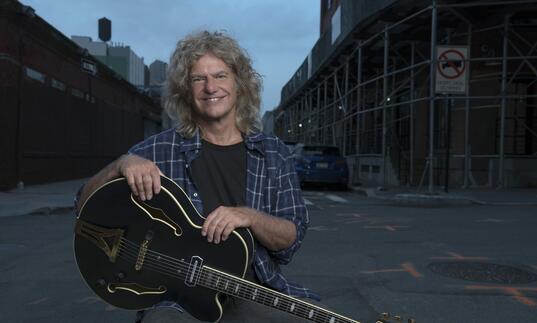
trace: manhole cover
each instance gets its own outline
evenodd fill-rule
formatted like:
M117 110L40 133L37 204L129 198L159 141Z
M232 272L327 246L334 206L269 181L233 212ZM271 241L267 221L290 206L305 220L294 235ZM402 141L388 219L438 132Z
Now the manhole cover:
M537 274L531 272L526 270L506 265L490 263L466 262L447 262L443 263L432 263L427 266L433 272L448 277L471 281L490 283L513 284L525 284L537 281Z

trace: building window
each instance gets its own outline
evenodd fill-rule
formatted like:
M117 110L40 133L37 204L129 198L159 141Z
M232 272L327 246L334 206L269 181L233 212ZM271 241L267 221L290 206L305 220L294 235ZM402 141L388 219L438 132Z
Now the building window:
M341 32L341 7L338 7L331 19L331 27L332 31L331 36L331 43L334 44Z
M46 77L46 75L38 71L28 67L25 67L25 71L27 76L32 79L38 81L42 83L45 83Z
M53 78L52 78L51 82L51 86L61 91L65 91L66 87L66 85L64 83Z
M81 91L77 89L73 88L71 90L71 94L76 97L81 99L84 100L84 93Z

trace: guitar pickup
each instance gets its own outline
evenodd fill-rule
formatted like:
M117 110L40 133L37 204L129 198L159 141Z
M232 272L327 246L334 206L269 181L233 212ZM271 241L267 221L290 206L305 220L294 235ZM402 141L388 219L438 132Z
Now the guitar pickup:
M193 287L197 285L200 276L203 263L203 259L201 257L197 256L193 256L191 259L187 274L185 280L185 284L190 287Z

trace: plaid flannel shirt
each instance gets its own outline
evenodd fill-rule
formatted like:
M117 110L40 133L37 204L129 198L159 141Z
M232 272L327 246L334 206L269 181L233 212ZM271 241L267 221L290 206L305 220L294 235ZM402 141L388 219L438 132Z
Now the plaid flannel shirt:
M299 248L305 235L309 221L308 213L301 192L292 157L283 142L276 137L267 135L263 133L255 133L244 138L247 150L247 166L246 199L247 206L265 213L292 221L296 227L296 240L289 248L275 252L268 250L258 243L254 255L253 267L258 279L264 284L276 290L292 296L321 300L318 295L294 282L287 280L281 271L279 264L285 264L289 263L293 255ZM154 161L164 175L170 178L183 188L200 214L203 214L202 202L189 175L188 169L194 159L199 156L201 149L201 140L198 132L191 138L183 137L173 128L148 138L133 147L128 152L150 160Z

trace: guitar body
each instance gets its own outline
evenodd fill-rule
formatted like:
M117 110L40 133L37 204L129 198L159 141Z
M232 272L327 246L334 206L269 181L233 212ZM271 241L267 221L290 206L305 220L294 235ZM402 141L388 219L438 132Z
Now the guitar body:
M168 178L161 177L162 189L152 200L143 202L133 197L125 179L117 179L106 184L93 193L82 208L75 229L74 246L75 256L80 272L90 288L103 300L117 307L127 309L144 309L165 300L177 302L193 316L202 321L218 321L222 314L219 292L205 287L198 281L203 266L214 268L231 275L242 278L251 264L254 242L250 232L245 229L235 230L226 241L219 244L209 243L201 234L201 227L204 221L181 188Z

